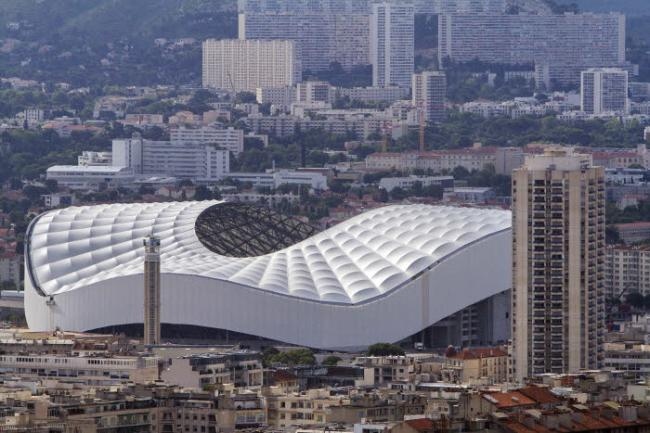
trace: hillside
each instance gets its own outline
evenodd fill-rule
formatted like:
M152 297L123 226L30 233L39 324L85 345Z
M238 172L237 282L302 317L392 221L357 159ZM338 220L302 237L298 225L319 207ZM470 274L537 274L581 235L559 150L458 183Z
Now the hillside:
M650 15L650 1L646 0L556 0L558 3L565 4L575 3L583 11L605 12L610 11L617 11L622 12L631 17L637 16Z
M0 4L0 37L23 37L28 40L38 40L46 43L58 36L64 37L74 35L89 37L89 42L110 41L121 38L152 37L202 37L210 35L233 35L236 31L235 0L46 0L3 0ZM8 23L20 23L20 30L13 30L8 27Z

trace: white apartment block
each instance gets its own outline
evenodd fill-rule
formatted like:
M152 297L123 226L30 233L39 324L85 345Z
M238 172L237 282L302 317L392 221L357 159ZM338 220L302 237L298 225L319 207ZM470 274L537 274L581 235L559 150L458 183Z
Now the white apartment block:
M408 97L408 88L393 86L388 86L386 87L365 87L343 88L336 88L334 92L336 97L347 97L351 100L366 102L382 102L391 103Z
M331 13L360 13L367 12L372 4L383 0L261 0L238 0L238 12L275 13L314 13L318 12ZM506 0L412 0L416 14L464 13L498 13L506 11ZM393 3L401 3L405 0L389 0Z
M414 69L414 7L409 4L401 4L381 3L372 5L372 11L370 19L370 58L373 69L373 86L377 87L396 86L410 88L412 76Z
M60 356L47 354L39 355L16 355L2 354L0 358L0 369L22 378L72 380L80 381L89 386L110 386L129 381L141 383L157 380L158 376L158 358L152 357L137 357L133 356L113 357L80 357Z
M290 106L295 101L296 88L289 86L274 88L256 88L256 99L259 104L269 104L286 107Z
M230 154L228 150L219 149L211 144L188 144L160 141L156 141L137 139L127 139L125 140L113 140L112 146L113 160L113 168L126 167L132 170L137 175L160 175L198 181L213 181L222 179L230 172Z
M497 153L496 149L488 148L480 149L464 149L443 151L427 152L415 152L395 153L391 152L379 153L374 153L367 156L365 162L367 169L374 170L390 170L392 169L409 172L417 169L424 170L430 170L435 173L440 173L444 171L449 172L458 167L463 167L469 171L476 170L481 170L489 166L497 167Z
M301 67L300 52L294 41L286 40L218 40L210 39L203 42L203 86L207 88L223 89L238 92L244 91L256 92L256 88L292 86L301 80Z
M427 71L413 75L412 84L412 104L416 106L427 122L439 122L445 119L445 114L446 89L447 85L445 73L440 71Z
M304 81L306 82L299 83L296 88L296 101L308 103L323 102L328 103L332 102L332 88L329 83L321 81Z
M650 294L650 249L642 247L631 247L620 245L611 245L607 247L605 272L604 289L606 298L617 298L622 294L637 291L645 295Z
M424 187L434 185L440 186L444 189L451 189L454 185L454 180L453 176L418 176L413 175L406 177L386 177L381 179L379 183L379 188L383 189L390 193L394 188L411 189L417 182Z
M172 145L200 144L204 145L211 144L237 155L244 150L244 134L243 130L236 129L231 127L223 129L210 127L192 128L179 127L170 129L170 138Z
M46 172L46 179L51 180L56 180L59 186L65 187L74 190L97 190L103 187L118 187L123 186L127 187L133 184L135 178L134 173L130 168L115 166L99 166L67 165L63 166L62 165L49 167Z
M321 11L316 12L308 11L299 12L292 3L292 9L285 11L246 12L239 14L238 29L239 39L244 40L260 39L267 40L290 40L295 42L301 54L302 70L316 71L327 70L334 61L338 63L347 70L355 66L369 64L368 37L368 15L367 10L363 13L353 12L345 13L341 10L327 12Z
M247 173L243 172L231 173L226 177L243 182L249 182L256 187L267 187L274 189L286 184L293 185L303 185L315 190L328 190L327 177L319 172L296 170L278 170L274 172L258 173Z
M194 355L172 359L167 368L161 374L161 379L169 384L198 389L203 389L207 386L215 386L219 388L230 385L236 387L258 387L263 385L263 369L261 361L257 354L234 353L218 354Z
M535 64L537 84L544 83L548 85L554 80L561 84L579 84L581 70L591 67L605 67L625 64L625 16L619 13L599 14L585 13L581 14L548 15L506 14L444 14L439 16L439 60L442 64L447 57L458 62L466 62L477 59L485 62L507 64Z
M591 68L581 73L581 110L588 114L618 113L625 114L629 113L628 96L628 72L624 70L616 68Z
M103 152L87 151L83 151L81 155L78 158L78 166L112 166L112 156L111 152Z

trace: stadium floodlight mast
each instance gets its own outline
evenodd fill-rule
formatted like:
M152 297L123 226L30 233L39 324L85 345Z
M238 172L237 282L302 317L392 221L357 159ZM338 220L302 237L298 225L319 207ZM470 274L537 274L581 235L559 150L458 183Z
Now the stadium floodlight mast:
M160 255L160 249L161 241L152 233L142 241L145 248L144 265L144 342L145 346L160 345L161 336L160 313L161 288Z

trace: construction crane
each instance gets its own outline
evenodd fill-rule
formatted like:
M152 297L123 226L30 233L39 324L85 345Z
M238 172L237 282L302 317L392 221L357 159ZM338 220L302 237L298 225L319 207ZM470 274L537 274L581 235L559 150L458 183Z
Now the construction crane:
M393 131L394 127L392 123L389 125L385 123L382 128L383 134L383 136L381 150L385 154L388 150L388 146L390 138L392 134L392 129Z
M232 77L230 73L231 72L227 72L227 75L231 89L233 93L233 100L236 98L237 94Z

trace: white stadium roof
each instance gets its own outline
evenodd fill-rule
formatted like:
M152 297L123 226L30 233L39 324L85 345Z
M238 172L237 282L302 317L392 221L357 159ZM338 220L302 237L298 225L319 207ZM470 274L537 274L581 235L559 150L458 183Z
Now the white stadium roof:
M224 236L206 242L197 224L206 212L226 210L232 204L215 201L140 204L116 204L70 208L48 212L33 222L28 234L26 315L33 329L47 329L55 325L68 330L85 330L142 321L143 238L152 232L162 240L162 322L220 328L313 347L351 347L404 338L469 305L510 288L510 212L502 210L420 205L389 206L369 211L287 247L255 257L235 257L217 254ZM237 228L227 240L241 236ZM403 315L402 319L388 319L389 314Z

